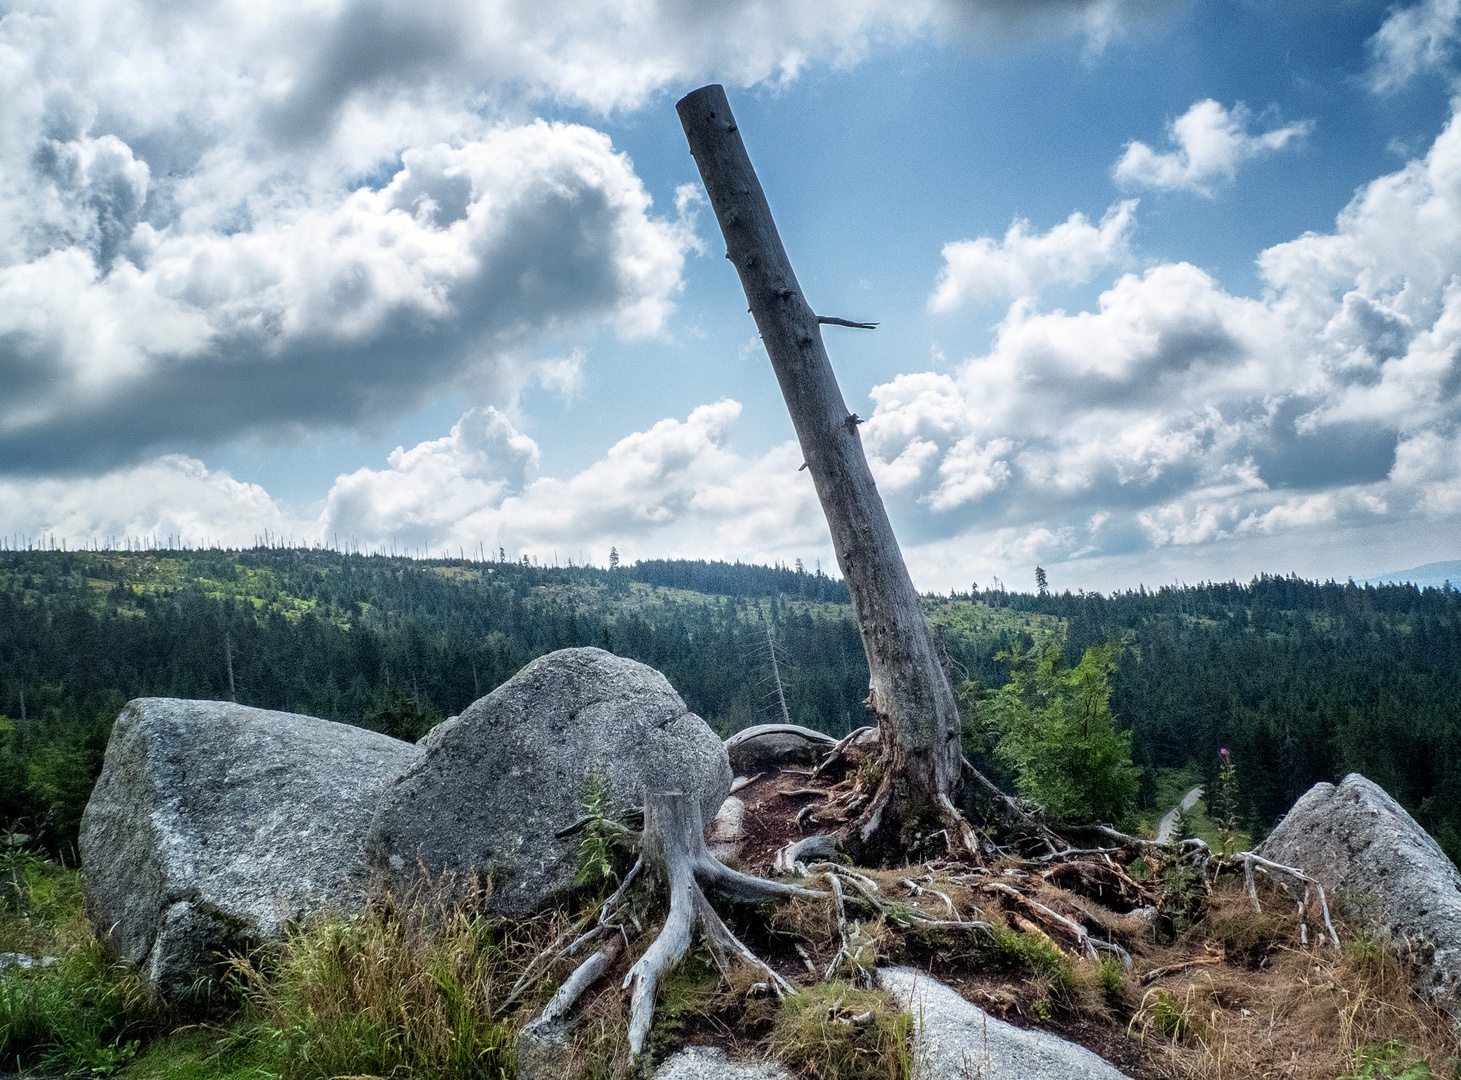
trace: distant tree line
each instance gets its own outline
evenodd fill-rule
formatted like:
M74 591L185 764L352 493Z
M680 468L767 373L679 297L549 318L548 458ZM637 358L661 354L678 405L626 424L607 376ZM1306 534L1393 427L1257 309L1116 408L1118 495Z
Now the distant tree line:
M838 735L866 721L867 667L842 583L815 571L663 559L610 570L262 549L240 552L0 553L0 825L37 833L57 852L69 849L117 711L131 697L153 695L219 699L325 717L412 739L498 685L534 657L565 646L597 645L662 669L690 707L722 733L781 718L771 679L768 626L773 630L791 720ZM1027 656L1053 635L1068 670L1077 670L1091 648L1120 642L1108 655L1110 731L1129 736L1144 805L1150 803L1156 769L1192 767L1213 783L1224 747L1236 766L1239 816L1248 830L1262 833L1313 783L1360 770L1400 799L1453 855L1461 855L1461 595L1452 590L1354 586L1263 576L1250 582L1142 589L1113 595L985 590L929 599L929 613L951 677L975 712L1011 680L1011 656ZM979 766L1014 789L1019 754L973 741Z

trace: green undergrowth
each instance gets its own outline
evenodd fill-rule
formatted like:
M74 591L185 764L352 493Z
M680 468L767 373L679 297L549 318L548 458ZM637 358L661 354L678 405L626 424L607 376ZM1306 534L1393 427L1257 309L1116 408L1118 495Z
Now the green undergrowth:
M116 1072L135 1057L144 1039L157 1028L162 1016L137 974L113 962L93 936L83 913L79 875L11 844L0 859L0 953L19 953L42 962L35 967L10 966L0 977L0 1069L103 1076Z
M1336 1080L1431 1080L1433 1073L1428 1062L1414 1058L1408 1046L1402 1040L1387 1040L1381 1043L1368 1044L1357 1049L1354 1069Z
M282 1075L287 1064L288 1047L284 1041L261 1031L256 1024L244 1019L221 1025L195 1025L175 1030L152 1041L123 1071L124 1080L271 1080Z

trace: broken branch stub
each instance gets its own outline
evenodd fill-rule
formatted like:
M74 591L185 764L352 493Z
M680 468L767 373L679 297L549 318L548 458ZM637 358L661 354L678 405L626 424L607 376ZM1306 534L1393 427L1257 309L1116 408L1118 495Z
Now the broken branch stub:
M676 104L682 125L780 386L829 526L838 562L850 592L870 670L869 703L878 717L884 761L882 784L854 835L866 845L882 825L895 838L904 809L939 807L939 796L952 794L961 782L960 725L953 693L938 661L919 601L867 463L857 428L860 421L847 410L822 340L818 319L801 291L721 86L712 84L692 92Z

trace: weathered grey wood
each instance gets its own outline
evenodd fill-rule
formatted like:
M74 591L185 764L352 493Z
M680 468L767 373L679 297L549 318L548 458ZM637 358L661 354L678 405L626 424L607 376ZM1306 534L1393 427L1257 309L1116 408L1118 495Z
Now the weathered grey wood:
M679 792L646 792L643 855L646 865L665 882L671 903L662 932L625 976L624 989L631 989L629 1043L631 1067L637 1063L653 1019L657 982L681 960L699 933L724 971L734 959L759 968L778 995L795 990L739 941L719 917L701 889L710 888L736 899L757 903L789 897L820 897L823 893L744 874L724 866L709 853L704 842L702 818L698 801Z
M848 584L870 668L870 705L878 716L885 770L883 785L860 829L863 841L875 834L891 801L894 818L909 803L933 808L960 783L960 726L954 696L937 658L916 594L864 454L857 428L861 421L846 408L820 334L819 320L801 292L721 85L698 88L677 103L677 111L727 245L727 256L736 268L785 399L829 526L839 566Z

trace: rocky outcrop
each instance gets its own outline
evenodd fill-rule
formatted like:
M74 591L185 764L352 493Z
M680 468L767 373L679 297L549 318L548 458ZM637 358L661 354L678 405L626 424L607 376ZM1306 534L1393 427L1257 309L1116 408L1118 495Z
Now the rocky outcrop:
M948 1077L992 1077L1004 1080L1125 1080L1126 1075L1091 1051L1042 1030L1017 1028L989 1015L941 983L910 967L878 969L880 984L895 995L914 1018L913 1045L913 1080L941 1080Z
M837 740L827 734L796 725L784 724L764 724L743 729L724 740L733 772L738 776L747 776L774 768L817 764Z
M477 873L492 878L491 910L518 916L541 910L574 884L579 836L557 834L583 816L587 799L596 794L605 813L618 818L643 807L645 790L686 792L699 800L704 820L711 821L730 790L731 774L724 746L702 719L690 712L662 674L647 666L594 648L561 650L533 661L507 682L423 739L424 757L387 790L368 835L367 850L373 866L401 881L423 870L432 875Z
M1256 852L1264 858L1302 870L1322 884L1339 907L1407 948L1418 962L1422 992L1461 1021L1461 875L1432 837L1384 790L1356 772L1337 785L1318 783L1299 799Z
M363 841L382 790L421 755L417 747L375 732L305 716L250 708L226 702L144 698L129 702L115 723L100 777L82 818L80 842L87 911L94 928L122 957L139 965L165 997L185 998L214 965L218 953L247 948L279 937L288 921L327 909L353 910L362 903L368 876Z

